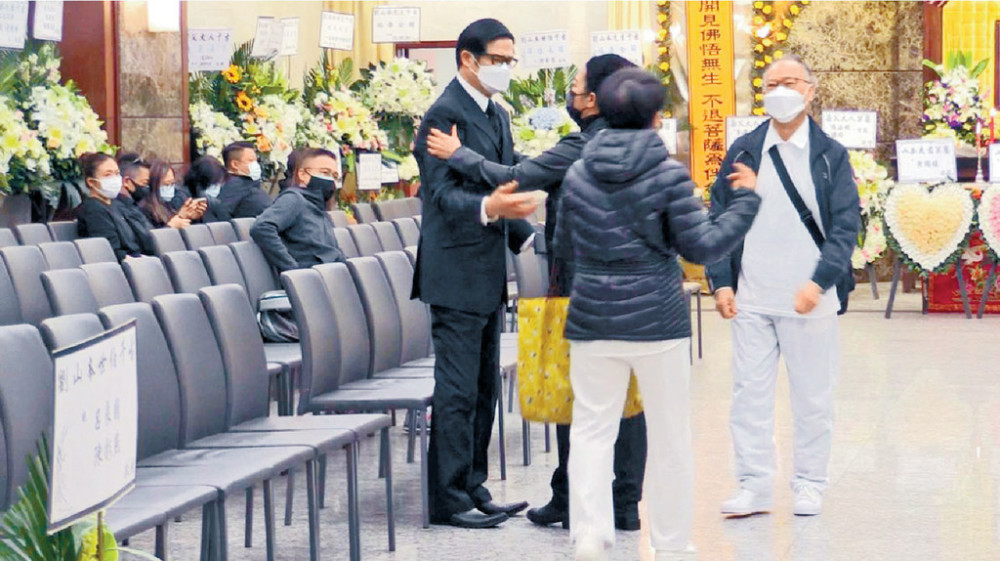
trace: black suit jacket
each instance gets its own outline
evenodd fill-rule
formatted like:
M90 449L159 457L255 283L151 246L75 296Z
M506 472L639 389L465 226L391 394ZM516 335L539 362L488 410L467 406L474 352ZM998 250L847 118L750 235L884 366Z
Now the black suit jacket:
M504 109L496 106L501 123L501 134L497 135L487 116L455 78L427 112L417 135L414 154L418 164L422 185L419 193L423 203L421 235L412 296L429 304L470 312L486 314L496 311L506 296L506 260L505 256L507 221L501 220L483 227L480 221L482 199L493 191L493 186L480 177L466 177L449 167L446 161L430 156L427 151L426 139L432 127L448 134L455 123L462 144L481 154L489 161L510 165L515 161L509 117Z

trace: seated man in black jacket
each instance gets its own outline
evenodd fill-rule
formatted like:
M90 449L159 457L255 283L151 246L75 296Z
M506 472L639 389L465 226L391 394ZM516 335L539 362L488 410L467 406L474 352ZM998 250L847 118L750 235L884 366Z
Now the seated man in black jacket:
M111 209L127 223L139 245L142 255L155 255L155 247L151 231L154 227L138 204L145 199L149 192L150 166L136 153L125 153L118 156L117 162L122 175L122 187L118 196L112 200ZM186 226L189 221L184 219L183 223L171 222L170 227L181 228Z
M256 217L271 204L270 196L261 189L261 169L253 145L247 142L235 142L223 149L223 160L228 176L217 197L218 205L217 215L235 218Z
M344 261L344 256L336 243L333 231L334 227L326 211L326 203L335 193L335 178L339 177L339 171L334 154L327 150L311 148L302 150L287 184L271 206L260 214L250 232L253 239L259 245L267 260L279 273L287 270L310 267L317 264Z

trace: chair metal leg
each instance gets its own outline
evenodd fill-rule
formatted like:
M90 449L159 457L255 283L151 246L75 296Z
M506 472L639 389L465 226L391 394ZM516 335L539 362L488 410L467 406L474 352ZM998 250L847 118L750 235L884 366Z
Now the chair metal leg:
M273 492L271 480L265 480L262 485L262 489L264 508L265 533L266 545L266 557L267 561L274 561L275 549L275 530L274 517Z
M217 502L216 515L217 545L217 556L218 561L228 561L228 539L226 507L226 496L222 495Z
M409 431L408 440L407 463L414 463L414 452L417 427L422 425L418 425L417 421L415 418L418 413L417 410L412 410L408 412L408 423Z
M516 369L506 372L506 376L508 383L508 412L513 413L514 396L516 381Z
M381 452L380 456L381 464L385 467L383 472L386 484L386 501L388 541L388 547L389 551L396 551L395 534L395 520L392 475L392 463L391 444L389 436L389 427L384 427L381 431Z
M357 449L354 443L346 447L347 472L349 542L349 553L351 561L360 561L361 557L360 515L359 511L360 507L358 495Z
M214 537L212 522L214 515L215 501L202 506L202 532L201 536L200 561L210 561L212 554L212 541Z
M327 469L327 458L326 454L321 454L318 459L318 478L319 482L318 493L318 500L319 508L321 509L325 508L325 493Z
M529 466L531 462L530 422L522 419L522 431L523 457L524 466Z
M168 524L166 521L163 525L158 525L155 529L155 543L154 548L155 556L162 561L168 561L167 545L168 535Z
M551 437L550 424L545 422L544 426L545 448L545 453L551 453Z
M702 318L702 303L701 292L699 291L697 298L697 319L698 341L698 355L699 359L703 359Z
M245 525L245 548L252 548L252 534L253 530L252 526L253 522L254 492L253 486L246 489L246 502Z
M287 473L286 480L286 492L285 515L284 526L291 526L292 522L293 499L294 495L294 469L290 468Z
M498 420L499 440L499 450L500 462L501 480L506 480L507 476L506 469L506 449L504 401L503 395L502 376L498 370L498 376L500 376L501 390L498 394L498 412L497 416Z
M423 519L423 527L428 528L430 524L429 503L429 483L427 443L427 430L421 430L420 439L421 490L422 511ZM424 429L426 422L426 409L422 408L417 411L421 416L420 427Z
M307 491L309 535L310 551L310 561L318 561L319 557L320 538L319 533L318 514L316 492L316 479L315 468L312 460L306 462L306 475Z

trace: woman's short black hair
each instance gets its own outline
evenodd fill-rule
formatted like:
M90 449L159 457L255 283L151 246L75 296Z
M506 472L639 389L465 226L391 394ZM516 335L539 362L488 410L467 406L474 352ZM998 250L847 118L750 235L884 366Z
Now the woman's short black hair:
M226 172L222 165L215 157L205 155L194 161L186 173L183 181L185 186L193 197L197 197L206 189L214 184L221 183L226 176Z
M485 18L473 22L464 29L457 40L455 54L457 67L461 68L461 51L470 51L476 58L486 53L487 45L494 40L507 37L513 41L514 37L507 27L498 20L490 18Z
M601 86L597 96L597 100L600 113L612 128L625 129L644 129L650 127L655 116L663 108L666 94L665 89L658 78L647 72L638 68L626 68L617 71L607 78Z

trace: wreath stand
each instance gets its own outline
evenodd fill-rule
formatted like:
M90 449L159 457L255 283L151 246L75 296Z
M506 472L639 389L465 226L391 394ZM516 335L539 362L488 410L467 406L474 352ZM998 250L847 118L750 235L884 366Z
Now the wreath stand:
M889 296L885 313L885 319L891 319L896 294L902 271L902 263L898 256L894 258L893 273ZM956 278L959 285L959 289L962 300L964 313L967 319L971 319L972 315L970 301L963 276L961 262L956 263ZM922 310L921 314L927 314L928 310L928 302L927 287L926 283L921 283ZM987 298L989 292L988 287L980 301L977 318L981 318L984 312ZM990 283L995 277L997 268L995 263L990 274Z

